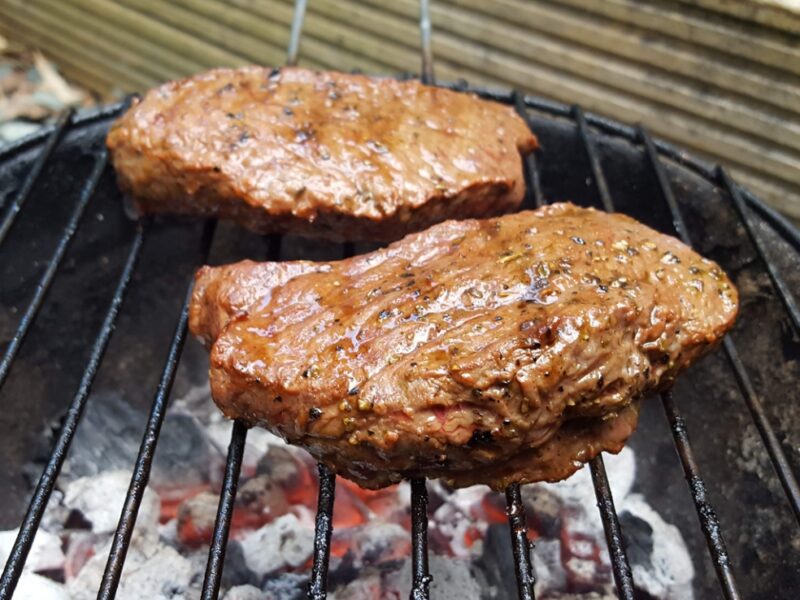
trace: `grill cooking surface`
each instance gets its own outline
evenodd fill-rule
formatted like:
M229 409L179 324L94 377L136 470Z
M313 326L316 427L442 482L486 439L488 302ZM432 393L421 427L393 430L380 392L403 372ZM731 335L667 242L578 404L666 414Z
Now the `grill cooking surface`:
M626 213L666 233L676 235L732 273L742 294L742 314L736 331L713 356L706 359L660 399L668 428L654 400L644 401L640 434L630 441L644 461L641 487L664 485L663 499L651 499L666 518L679 525L695 550L705 536L710 563L700 559L698 594L703 597L719 594L701 568L712 565L725 598L740 598L735 574L743 597L770 598L799 589L798 550L792 547L800 517L800 493L794 473L799 468L796 393L800 313L791 293L800 287L800 236L792 227L731 181L722 169L701 163L639 130L584 114L582 110L512 93L474 90L483 96L515 106L539 136L544 152L527 159L528 208L556 200L572 200ZM179 366L187 331L187 306L193 269L207 261L217 264L245 257L332 259L368 248L288 238L263 238L210 222L130 222L124 216L102 142L109 124L124 108L117 106L84 117L66 116L50 131L1 154L0 189L4 191L0 229L0 276L3 280L0 334L7 342L0 360L2 463L0 474L4 526L16 526L18 509L27 493L20 466L39 457L46 463L17 540L0 582L0 599L11 598L33 538L63 462L94 385L122 389L150 410L98 598L114 597L172 391L205 375ZM217 598L247 433L246 427L234 423L202 598ZM635 582L626 554L625 527L617 516L602 457L595 458L590 466L619 596L633 599ZM333 474L322 465L309 598L325 598L335 489ZM519 598L533 598L536 551L532 568L519 486L505 491ZM429 598L425 481L412 481L412 599ZM429 26L423 9L423 79L432 82ZM40 448L45 425L54 431L54 446ZM689 487L678 489L680 463ZM680 460L675 460L666 431L670 431ZM198 344L189 343L184 352L203 353ZM693 503L697 518L687 512Z

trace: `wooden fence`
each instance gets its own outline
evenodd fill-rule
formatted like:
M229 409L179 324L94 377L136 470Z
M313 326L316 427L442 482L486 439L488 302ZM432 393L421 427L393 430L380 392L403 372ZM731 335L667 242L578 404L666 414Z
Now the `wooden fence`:
M568 103L578 102L588 109L629 123L644 122L655 134L729 166L739 180L777 208L800 218L800 13L791 9L794 0L431 0L436 77L515 88ZM108 96L146 89L158 83L220 65L280 64L284 61L294 2L285 0L0 0L0 32L10 38L25 41L42 49L71 78ZM300 52L300 64L319 68L391 73L419 70L418 0L309 0Z

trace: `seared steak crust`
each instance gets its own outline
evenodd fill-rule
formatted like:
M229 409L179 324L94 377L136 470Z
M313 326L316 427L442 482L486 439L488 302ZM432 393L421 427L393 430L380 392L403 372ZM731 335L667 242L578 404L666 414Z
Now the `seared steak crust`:
M618 451L636 425L637 400L646 392L670 386L675 376L715 344L732 325L737 311L737 292L721 269L673 238L658 233L625 216L562 204L493 219L446 222L372 253L332 263L242 263L199 271L190 322L193 333L213 342L210 373L213 398L226 415L266 427L300 445L340 473L367 487L379 487L413 476L442 477L458 487L481 482L500 489L509 483L562 479L602 450Z
M254 66L237 69L218 69L153 89L114 125L107 140L120 185L143 213L173 213L230 218L258 232L294 233L338 239L393 240L448 218L499 215L519 206L525 193L521 156L534 150L537 140L513 109L475 96L406 81L293 68L269 69Z

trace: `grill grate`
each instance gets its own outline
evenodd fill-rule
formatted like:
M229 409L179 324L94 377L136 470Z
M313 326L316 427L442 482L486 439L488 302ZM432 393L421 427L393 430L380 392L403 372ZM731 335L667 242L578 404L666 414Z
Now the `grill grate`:
M516 93L508 94L476 90L486 97L515 106L530 126L529 107L553 116L570 118L576 127L590 166L593 183L603 208L613 212L614 204L590 127L642 145L663 200L670 211L674 232L690 245L690 236L660 159L662 155L679 163L725 189L796 332L800 333L800 311L775 265L769 260L751 219L749 205L768 218L786 239L800 250L800 236L787 222L738 187L721 168L705 166L665 143L653 140L644 128L635 129L585 113L577 106L569 107ZM139 222L103 322L95 340L79 385L28 508L0 582L0 600L9 600L12 596L101 363L139 258L149 223ZM151 466L186 334L191 285L183 304L159 382L97 598L108 600L115 596ZM740 599L716 513L709 502L682 417L670 393L664 393L662 402L723 594L728 599ZM19 349L46 296L107 164L106 150L96 153L94 166L33 295L0 362L0 388L4 384ZM202 592L203 600L217 599L247 434L246 425L236 421L232 428L224 478ZM795 516L800 522L800 487L732 339L727 337L723 345L738 386L766 446ZM620 598L634 599L634 584L602 456L597 457L589 464ZM326 466L319 465L319 497L309 595L314 600L326 598L336 477ZM520 487L512 484L505 492L519 595L522 600L534 599L534 575ZM427 534L427 493L425 480L413 480L412 485L412 530L413 600L428 599L431 579L428 569ZM76 118L69 114L61 118L46 140L21 189L10 204L0 224L1 245L52 154ZM421 0L422 81L434 84L428 0ZM525 162L528 191L526 206L546 204L536 155L530 155ZM287 63L296 63L306 2L297 0ZM205 227L198 265L206 261L216 225L210 222ZM281 238L273 235L269 241L269 258L280 259ZM353 244L344 244L343 255L353 255Z

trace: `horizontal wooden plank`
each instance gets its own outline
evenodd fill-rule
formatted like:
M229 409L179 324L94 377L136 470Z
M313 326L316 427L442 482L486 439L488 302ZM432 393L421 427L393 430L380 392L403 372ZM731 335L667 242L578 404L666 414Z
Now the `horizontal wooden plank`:
M92 66L118 85L119 89L126 92L145 89L154 83L154 79L132 69L122 66L96 46L90 45L87 41L61 35L59 31L33 17L29 6L21 7L12 10L0 5L0 14L6 24L10 25L14 35L22 35L52 56L66 56L72 59L73 64Z
M781 70L800 75L800 47L796 36L771 30L760 29L750 24L699 11L664 0L604 0L600 2L593 0L552 0L558 4L567 5L656 32L662 32L681 40L709 47L745 60L756 62Z
M800 34L800 3L794 0L737 0L678 0L685 3L738 18L744 21L754 23L773 28L792 34Z
M539 34L438 2L432 9L432 20L438 34L434 37L434 49L437 57L461 61L468 67L467 57L462 55L464 44L447 44L449 37L440 35L442 30L452 34L457 41L472 41L475 45L471 53L477 59L481 52L482 42L497 50L520 58L535 57L535 61L658 104L663 104L760 138L767 144L779 144L796 150L800 149L800 114L795 118L760 102L754 102L662 72L656 72L643 66L575 46L567 42ZM357 15L347 10L353 3L318 0L308 9L312 11L322 11L328 19L347 19L343 24L356 22ZM394 5L408 5L414 2L399 0ZM367 11L361 6L358 16L363 17ZM796 108L800 112L800 92Z
M567 7L520 0L495 0L490 4L477 0L447 0L433 4L432 17L437 28L448 29L452 21L448 14L450 6L455 6L487 19L491 19L526 32L541 32L605 55L617 56L657 71L666 71L699 83L791 111L800 112L800 78L755 64L749 64L745 69L740 60L708 48L674 39L659 32L650 32L595 15ZM393 1L393 10L401 7L405 8L404 13L413 12L415 0ZM383 10L378 0L367 0ZM484 43L494 45L493 38L487 38Z
M800 77L792 65L778 64L777 56L792 57L797 50L780 31L759 32L751 41L752 56L742 57L742 33L757 26L712 10L707 22L697 23L702 1L612 0L597 4L582 0L496 0L490 5L480 0L438 0L431 4L436 75L443 80L466 78L472 83L515 88L568 103L582 103L587 109L628 122L643 121L655 134L726 164L759 194L792 214L800 213ZM293 10L293 0L177 0L167 3L145 0L29 0L0 0L1 27L14 30L7 35L32 39L79 81L92 81L93 89L133 90L215 66L251 63L283 64ZM309 5L300 48L300 63L311 67L379 73L416 72L419 68L418 0L313 0ZM663 24L659 19L679 12L690 15L682 25L669 17ZM734 42L722 49L723 34ZM3 10L16 14L7 20Z

